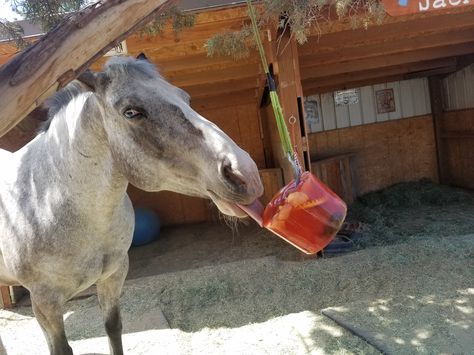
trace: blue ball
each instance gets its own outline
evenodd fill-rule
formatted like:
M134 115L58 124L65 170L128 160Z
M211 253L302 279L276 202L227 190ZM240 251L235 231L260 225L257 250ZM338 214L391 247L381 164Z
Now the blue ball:
M141 208L135 208L135 227L133 235L132 246L137 246L144 245L153 241L157 239L160 233L160 229L161 225L158 215L153 211L149 209Z

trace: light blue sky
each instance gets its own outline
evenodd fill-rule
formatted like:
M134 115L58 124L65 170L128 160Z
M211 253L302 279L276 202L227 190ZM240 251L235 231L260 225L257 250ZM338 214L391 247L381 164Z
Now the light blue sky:
M0 0L0 18L9 20L10 21L17 19L17 20L22 19L20 15L12 11L10 5L10 1L6 0Z

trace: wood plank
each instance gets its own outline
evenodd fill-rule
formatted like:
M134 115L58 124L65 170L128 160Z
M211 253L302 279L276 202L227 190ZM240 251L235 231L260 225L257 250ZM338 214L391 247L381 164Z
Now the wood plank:
M282 170L279 168L272 169L260 169L259 171L263 186L264 186L264 193L260 200L263 205L267 205L276 194L284 185L283 181Z
M421 80L415 80L411 82L412 84L412 89L414 100L414 105L415 115L423 115L427 113L428 113L426 102L430 103L429 98L430 97L426 95L425 84L425 80L423 79Z
M411 52L393 54L389 56L384 55L361 59L345 62L329 64L322 67L317 66L305 68L303 80L310 78L316 79L333 75L338 75L346 73L378 69L411 63L412 64L417 62L444 58L465 55L473 52L474 48L474 42L462 43L464 44L443 46L433 48L410 51Z
M360 194L382 188L398 182L415 180L425 177L436 181L437 177L433 128L431 115L420 117L390 121L341 129L327 132L315 133L310 135L313 149L311 153L314 157L338 155L342 152L351 151L355 153L353 157L354 169L353 168L354 177L353 184L357 187L356 194ZM321 141L326 142L319 148L316 144ZM329 140L325 138L328 134L332 134Z
M363 28L355 29L351 28L348 23L339 25L339 31L335 23L333 27L333 32L326 33L322 32L316 32L314 36L310 36L308 40L301 48L300 53L300 57L302 57L314 54L318 51L330 51L343 46L362 46L369 43L382 42L386 41L390 42L394 39L404 38L408 40L420 36L447 31L452 31L465 29L474 25L474 11L461 12L447 15L412 16L408 16L404 18L395 19L386 17L381 25L372 25L367 29ZM344 25L346 25L346 29L340 30ZM305 63L300 63L305 67Z
M191 103L192 107L199 112L208 110L213 109L229 107L247 103L252 103L256 106L256 90L252 89L250 90L246 90L235 92L230 95L227 93L221 95L202 98L193 99Z
M400 82L400 90L401 112L401 116L405 118L415 116L415 106L414 102L415 98L412 92L411 84L411 80L405 80Z
M362 105L362 120L364 124L367 124L376 122L376 107L374 95L373 86L365 86L360 89Z
M200 198L185 196L181 196L182 201L183 221L178 222L178 224L185 223L197 223L205 221L209 221L212 219L210 206L211 204L210 200Z
M458 32L448 31L450 32L432 34L424 36L417 33L415 38L408 39L402 36L395 39L385 39L385 41L380 43L372 43L361 46L353 47L347 47L343 45L337 47L332 51L323 52L317 51L312 55L305 57L301 57L301 62L302 68L318 67L328 64L353 61L353 60L397 54L425 49L430 49L445 46L451 46L468 42L472 42L474 35L474 23L471 28L464 29ZM351 44L350 35L343 42ZM310 75L304 70L303 75ZM366 35L370 38L370 31Z
M333 93L325 93L321 95L321 106L323 121L324 131L331 130L336 128L336 120L335 107Z
M2 308L6 309L13 308L13 304L11 301L10 293L9 288L8 286L0 286L0 308Z
M199 72L189 73L181 72L167 73L166 76L169 82L179 87L193 86L198 85L208 85L211 83L215 83L232 80L238 80L245 78L254 77L256 82L261 75L261 67L257 64L247 64L241 66L217 69L209 72Z
M236 92L249 91L257 89L260 85L259 80L254 77L248 77L250 78L245 78L214 83L208 84L202 84L186 86L181 86L181 89L185 90L191 97L192 100L199 99L211 98L216 96L220 96L225 94L232 95Z
M222 56L210 57L204 53L182 57L171 58L173 59L158 57L155 61L154 51L146 53L149 59L158 66L163 73L172 72L178 72L186 70L202 71L206 71L212 70L213 67L227 67L240 66L246 64L260 64L260 60L256 51L252 51L250 57L236 60L236 59L229 57L220 57ZM155 49L159 52L159 46ZM136 50L139 54L140 49Z
M350 126L349 112L348 105L335 105L336 125L338 129L341 128L345 128Z
M358 90L359 99L357 103L348 105L349 117L350 122L350 126L354 126L361 125L362 123L362 103L361 101L362 99L360 90Z
M314 79L314 78L303 80L303 88L306 95L316 92L321 92L322 88L338 86L347 88L356 87L353 83L368 82L372 80L375 82L386 82L391 81L386 78L396 77L402 80L405 74L417 72L435 68L454 68L456 65L456 58L444 58L442 59L430 60L394 66L382 69L371 69L362 71L345 73Z

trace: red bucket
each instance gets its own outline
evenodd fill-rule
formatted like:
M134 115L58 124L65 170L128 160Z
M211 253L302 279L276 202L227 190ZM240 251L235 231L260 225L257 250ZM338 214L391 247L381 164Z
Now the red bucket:
M307 254L314 254L326 247L335 236L342 225L346 216L347 210L346 204L331 190L309 172L304 172L301 176L299 183L296 187L294 181L283 187L267 206L263 212L263 222L261 217L261 206L258 201L250 206L241 206L247 213L261 225Z

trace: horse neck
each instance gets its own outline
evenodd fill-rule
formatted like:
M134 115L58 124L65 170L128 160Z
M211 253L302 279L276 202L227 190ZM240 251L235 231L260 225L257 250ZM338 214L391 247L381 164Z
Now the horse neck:
M57 181L60 186L73 193L76 204L84 203L89 209L94 210L94 206L103 212L108 207L114 209L124 196L128 182L115 166L102 123L102 113L95 97L90 93L84 93L74 99L61 111L57 114L64 117L55 117L47 131L40 136L39 142L43 147L39 150L43 166L46 174L51 176L52 181Z

